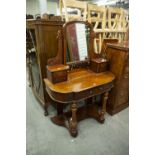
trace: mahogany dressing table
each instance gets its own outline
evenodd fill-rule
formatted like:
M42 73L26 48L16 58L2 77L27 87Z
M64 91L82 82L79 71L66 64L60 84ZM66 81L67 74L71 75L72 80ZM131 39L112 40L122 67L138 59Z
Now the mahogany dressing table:
M66 23L63 27L63 31L59 31L58 37L61 43L63 39L63 50L59 49L56 57L48 60L46 70L47 68L47 78L44 80L47 92L51 98L53 100L61 105L70 104L70 111L64 113L62 108L59 113L59 114L51 118L52 122L58 125L66 127L70 133L73 137L77 136L77 127L78 121L82 120L89 117L96 119L98 122L103 123L104 121L104 115L106 111L106 102L108 98L108 94L113 86L113 82L115 78L114 74L107 70L107 60L94 52L93 42L95 37L92 26L88 22L76 21ZM97 104L93 102L93 98L98 95L101 95L101 103ZM85 106L79 108L78 105L79 101L85 101ZM63 64L59 61L63 54Z

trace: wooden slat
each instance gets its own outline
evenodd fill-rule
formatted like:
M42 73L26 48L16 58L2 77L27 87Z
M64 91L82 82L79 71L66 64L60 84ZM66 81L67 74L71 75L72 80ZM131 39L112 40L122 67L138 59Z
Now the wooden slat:
M63 17L63 13L62 11L64 8L64 15L66 23L68 21L70 21L75 19L78 20L78 19L81 20L86 21L87 4L87 2L84 2L73 0L60 0L60 2L62 5L60 9L62 10L60 12ZM67 12L67 8L78 9L77 12L77 14L73 14L71 15Z

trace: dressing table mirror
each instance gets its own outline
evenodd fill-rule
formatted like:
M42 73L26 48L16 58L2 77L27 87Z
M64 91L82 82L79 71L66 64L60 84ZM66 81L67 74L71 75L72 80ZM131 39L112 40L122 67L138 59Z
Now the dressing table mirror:
M90 54L89 50L91 31L91 26L89 23L81 22L76 22L72 21L74 22L68 22L64 27L64 63L68 65L70 68L70 70L72 70L80 68L86 68L89 66L90 60Z
M87 61L88 59L88 49L90 33L90 29L86 24L82 23L70 23L66 28L66 33L65 31L66 38L67 50L66 61L68 65L71 61L72 62Z
M106 104L108 97L109 92L113 86L113 81L115 77L110 71L105 70L106 59L102 58L101 55L95 53L94 50L93 43L95 36L92 26L88 22L78 21L73 21L64 24L62 32L59 32L59 39L63 41L63 49L59 50L55 59L49 59L47 66L47 78L44 80L46 87L47 92L51 98L53 100L61 105L68 104L70 105L70 111L66 112L63 112L63 108L59 114L51 118L52 122L58 125L66 127L70 133L73 137L77 136L78 130L78 122L86 118L93 118L102 124L104 121L104 115L106 111ZM91 99L98 95L101 95L101 100L99 104L97 104ZM85 106L79 108L78 103L84 100ZM63 58L58 58L63 55Z

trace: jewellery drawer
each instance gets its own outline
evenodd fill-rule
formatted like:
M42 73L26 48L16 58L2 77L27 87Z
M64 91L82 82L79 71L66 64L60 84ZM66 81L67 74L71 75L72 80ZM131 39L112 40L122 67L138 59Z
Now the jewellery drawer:
M97 58L99 59L92 59L90 62L90 69L94 72L98 73L106 71L108 66L108 60L101 58Z
M47 67L47 76L48 80L54 84L57 83L65 81L67 81L68 73L67 72L69 68L69 66L61 64L58 65L48 66Z

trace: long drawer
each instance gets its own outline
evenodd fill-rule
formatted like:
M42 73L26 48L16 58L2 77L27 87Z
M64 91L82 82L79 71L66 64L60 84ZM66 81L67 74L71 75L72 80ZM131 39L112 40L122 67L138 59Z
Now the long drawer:
M109 83L109 84L104 85L92 88L93 89L86 90L79 92L74 93L74 99L77 100L78 100L90 97L100 94L104 93L104 92L108 90L106 89L109 89L113 87L113 83Z

